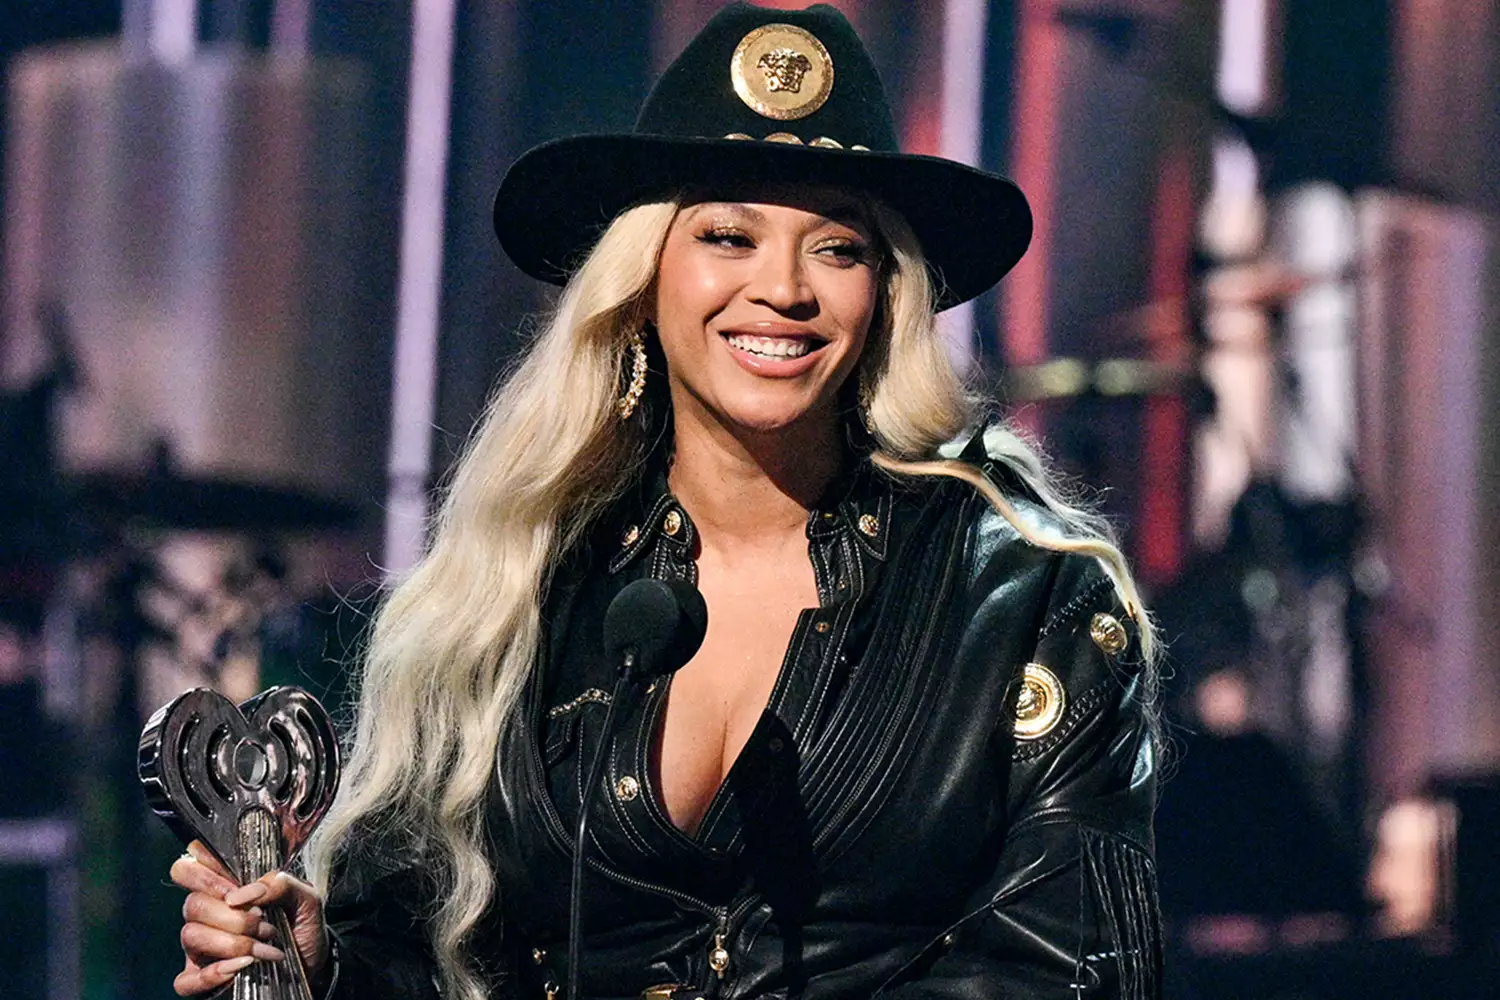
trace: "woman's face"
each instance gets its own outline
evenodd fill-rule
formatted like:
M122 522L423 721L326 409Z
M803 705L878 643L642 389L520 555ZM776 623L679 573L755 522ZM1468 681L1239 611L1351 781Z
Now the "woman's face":
M732 429L771 433L810 420L836 421L838 390L858 362L876 309L880 270L874 234L859 201L836 192L809 190L767 201L699 201L681 208L669 229L659 262L654 318L666 359L676 418L707 418Z

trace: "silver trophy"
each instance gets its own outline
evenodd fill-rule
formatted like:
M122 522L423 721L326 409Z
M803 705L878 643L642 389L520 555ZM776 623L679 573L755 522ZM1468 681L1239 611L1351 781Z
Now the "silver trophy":
M288 865L332 802L340 774L337 738L330 717L317 700L300 688L284 686L269 689L238 706L209 688L186 692L156 712L144 727L139 744L138 772L151 808L186 843L197 838L211 850L242 885ZM272 914L286 961L254 963L233 979L233 1000L312 1000L306 973L292 937L287 913L276 907Z

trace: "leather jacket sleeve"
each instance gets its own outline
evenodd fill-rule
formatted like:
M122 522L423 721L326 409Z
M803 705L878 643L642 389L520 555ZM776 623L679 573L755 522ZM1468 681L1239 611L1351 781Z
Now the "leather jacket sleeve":
M324 994L325 1000L437 1000L436 967L428 942L426 922L415 912L421 901L432 899L414 868L399 868L381 861L373 850L360 850L342 857L334 873L324 915L333 942L331 980Z
M963 915L879 996L907 1000L947 998L997 998L1102 997L1139 1000L1160 996L1161 954L1151 829L1154 794L1153 730L1131 629L1129 647L1110 656L1090 633L1098 614L1130 627L1110 580L1091 558L1061 555L1032 659L1058 677L1067 695L1062 717L1049 732L1028 740L1015 735L1016 685L1012 685L994 737L995 752L1009 757L1006 833L992 876L973 893ZM1019 676L1021 664L994 664Z

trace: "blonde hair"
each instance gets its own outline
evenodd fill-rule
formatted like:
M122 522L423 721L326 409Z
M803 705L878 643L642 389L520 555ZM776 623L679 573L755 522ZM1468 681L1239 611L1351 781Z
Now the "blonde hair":
M339 797L305 852L309 877L325 895L335 856L361 836L386 836L417 857L436 888L426 917L445 995L463 1000L484 1000L484 985L464 949L498 889L484 846L484 796L493 776L498 742L532 669L541 633L541 598L557 561L636 476L651 446L637 422L622 425L615 411L628 338L641 322L661 248L679 206L676 200L638 205L617 216L564 290L549 322L492 400L440 504L429 553L390 593L376 616L361 679L355 726ZM939 457L938 448L975 422L982 410L950 365L934 326L932 285L916 238L901 217L875 203L870 210L888 252L880 321L861 362L877 465L897 475L956 477L973 485L1034 545L1092 556L1102 563L1140 624L1148 657L1154 656L1154 635L1122 556L1102 522L1062 498L1033 448L1007 429L991 427L986 436L992 455L1012 468L1053 513L1061 529L1019 515L1006 495L968 463Z

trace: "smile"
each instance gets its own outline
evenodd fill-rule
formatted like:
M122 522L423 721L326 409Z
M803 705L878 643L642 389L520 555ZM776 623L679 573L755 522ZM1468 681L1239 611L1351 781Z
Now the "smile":
M821 341L803 337L765 337L734 333L724 334L724 339L733 348L761 358L774 359L790 359L801 358L824 345Z

